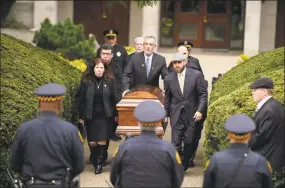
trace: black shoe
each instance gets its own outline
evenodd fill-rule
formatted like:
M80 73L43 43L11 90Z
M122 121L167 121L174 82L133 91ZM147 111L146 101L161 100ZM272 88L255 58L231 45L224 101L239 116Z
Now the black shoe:
M120 141L122 139L121 136L114 134L111 139L114 141Z
M102 168L103 168L101 164L97 164L99 165L97 166L94 173L97 174L101 174L102 172Z
M194 168L195 166L194 160L193 162L192 160L189 164L189 168Z
M102 161L101 165L103 166L107 166L107 162L106 161Z

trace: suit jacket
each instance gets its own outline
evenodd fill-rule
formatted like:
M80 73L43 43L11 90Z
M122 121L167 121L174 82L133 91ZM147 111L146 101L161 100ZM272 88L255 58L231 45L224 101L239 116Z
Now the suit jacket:
M128 55L125 48L117 44L113 46L113 56L112 60L121 67L123 73L125 66L126 68L128 57ZM96 57L100 57L100 55L102 48L100 48L102 47L98 48L97 52Z
M250 139L249 145L252 150L264 156L270 162L273 169L277 169L280 167L285 165L284 162L285 154L284 150L285 146L284 119L284 109L280 103L274 98L271 98L266 101L254 116L253 119L256 124L256 130L252 134L251 141Z
M113 73L113 74L115 78L116 86L118 94L118 95L122 96L121 95L123 91L122 76L122 70L120 66L112 59L109 65L108 66L107 71L111 73Z
M93 102L94 96L94 91L95 83L96 82L92 81L89 83L81 81L77 96L79 101L78 103L79 119L92 119ZM104 78L103 79L102 83L103 85L103 101L106 117L111 117L115 116L116 108L116 104L119 102L120 98L117 92L116 85L114 80L108 81Z
M182 94L179 84L176 72L172 72L166 77L164 81L165 97L165 108L167 112L167 116L170 117L170 121L171 127L175 126L178 120L180 113L181 109L184 108L188 118L190 126L195 126L195 122L193 117L196 111L202 112L206 110L208 99L207 101L208 95L207 90L205 86L203 77L201 73L197 71L192 69L186 68L185 75L184 90Z
M204 75L198 59L192 56L189 56L188 59L188 63L186 64L191 64L188 66L192 66L193 69L197 70L202 73L202 74L204 78Z
M200 66L199 61L198 59L191 56L192 62L190 62L190 56L186 65L187 68L193 69L198 71L202 73L203 79L204 77L202 70ZM208 103L207 102L205 110L201 112L203 114L202 119L201 121L200 121L202 125L200 126L202 126L204 121L206 120L208 107ZM168 69L169 73L174 72L174 70L172 62L171 61L168 67ZM205 83L206 90L208 87L208 81L204 79L204 85Z
M165 57L164 57L158 54L154 53L153 54L151 65L151 68L148 79L147 76L145 61L144 52L142 52L132 55L124 71L123 76L123 84L124 90L132 89L140 85L148 85L156 87L159 87L159 76L161 75L163 80L168 73L168 71L166 66L166 62Z

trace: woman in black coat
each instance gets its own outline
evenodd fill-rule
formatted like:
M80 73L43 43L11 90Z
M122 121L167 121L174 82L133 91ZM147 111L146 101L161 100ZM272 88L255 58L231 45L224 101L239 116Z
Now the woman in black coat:
M91 157L90 159L95 169L95 174L99 174L102 172L103 160L103 153L107 151L106 145L106 141L109 140L112 135L112 128L114 121L115 115L116 105L119 101L119 95L118 97L114 76L110 73L105 70L107 66L101 58L95 58L93 62L89 65L82 78L78 93L79 99L78 103L79 109L79 119L80 123L84 123L86 127L87 133L87 138L88 142L91 152Z

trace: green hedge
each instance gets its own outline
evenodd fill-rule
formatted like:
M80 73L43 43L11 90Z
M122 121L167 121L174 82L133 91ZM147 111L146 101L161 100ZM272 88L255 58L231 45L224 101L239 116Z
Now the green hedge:
M225 73L215 84L211 93L210 98L210 103L212 103L216 100L221 97L229 94L233 91L238 89L246 83L250 83L264 75L265 75L275 70L284 69L284 46L283 48L279 48L269 52L260 54L249 59L232 68L229 72Z
M0 145L1 149L0 160L0 187L8 187L7 180L5 173L5 168L9 167L10 159L10 142L20 124L33 118L38 114L38 104L36 98L33 93L34 89L42 85L53 82L63 84L67 89L67 94L65 95L61 117L69 121L72 117L72 99L71 94L80 82L81 72L77 69L65 62L61 61L55 53L35 47L23 41L14 38L7 35L1 34L1 91L0 95L1 101L1 108L0 112L1 118Z
M283 48L279 48L272 51L260 54L236 66L226 73L216 82L212 92L211 93L205 132L205 141L204 145L205 149L204 158L204 162L207 161L214 152L228 148L229 142L227 135L224 129L224 123L227 118L236 113L244 113L252 117L254 113L256 106L252 99L251 90L247 87L257 79L264 76L270 77L274 82L275 87L274 92L274 97L281 102L284 107L284 46ZM280 179L281 175L278 179L279 182L284 180Z

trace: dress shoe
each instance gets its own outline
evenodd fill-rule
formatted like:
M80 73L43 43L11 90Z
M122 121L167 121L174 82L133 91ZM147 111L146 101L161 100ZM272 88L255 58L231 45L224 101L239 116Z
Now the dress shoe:
M114 134L111 139L114 141L120 141L122 139L121 136Z
M195 166L194 160L193 162L192 160L189 164L189 168L194 168Z
M101 174L102 172L102 165L100 163L95 170L95 174Z

